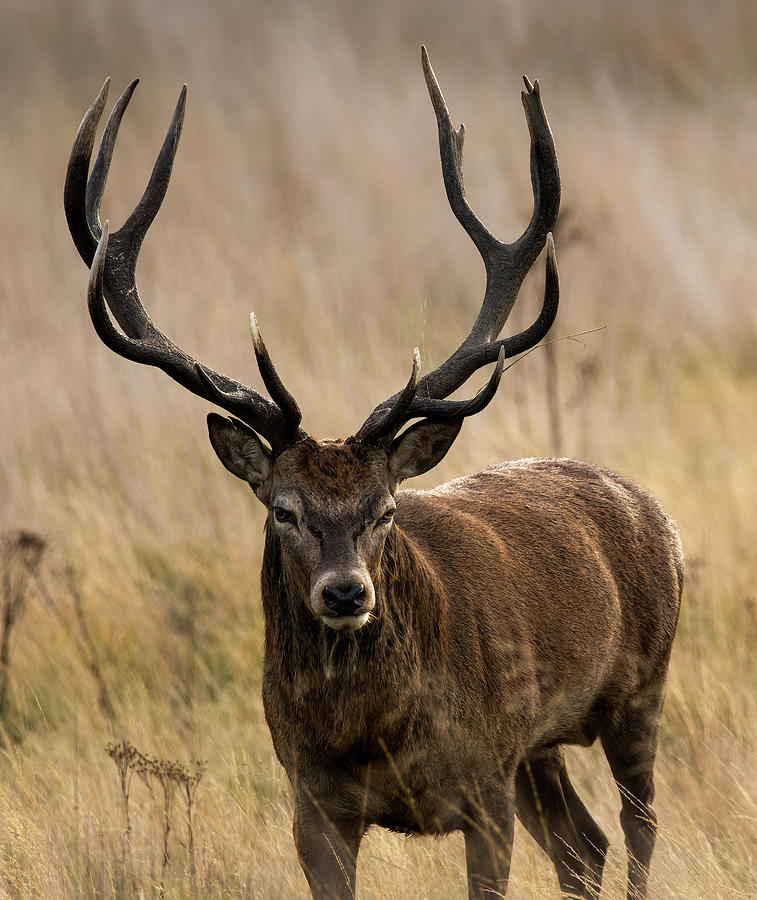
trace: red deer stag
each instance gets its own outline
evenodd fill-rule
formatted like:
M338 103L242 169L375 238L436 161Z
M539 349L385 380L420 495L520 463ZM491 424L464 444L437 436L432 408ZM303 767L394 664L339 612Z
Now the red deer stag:
M644 897L655 836L653 767L664 686L682 586L682 550L674 525L654 499L629 480L580 461L536 459L502 463L428 491L397 490L402 481L430 470L446 455L465 418L484 409L496 392L505 359L538 344L557 314L559 284L551 231L558 215L560 188L555 149L537 83L524 79L523 105L531 139L532 219L522 236L510 245L494 238L467 204L462 175L463 128L455 130L424 48L423 69L438 123L443 179L452 210L480 252L488 275L483 305L467 338L439 367L420 378L417 350L406 387L377 406L352 438L319 442L302 430L300 409L280 379L252 316L253 349L269 398L195 361L156 328L140 302L134 276L139 247L165 195L182 125L186 94L182 93L144 196L121 229L111 234L100 224L99 207L121 118L137 83L129 85L110 114L91 175L88 167L108 82L83 119L69 160L64 206L76 248L91 269L88 300L93 325L106 346L128 359L161 368L184 387L232 415L208 415L210 440L224 467L249 484L267 510L261 593L265 617L264 707L276 751L295 790L295 845L314 898L352 898L360 840L371 824L410 834L464 833L470 897L506 892L515 814L553 861L562 891L583 898L599 894L608 841L569 781L561 745L589 745L599 736L621 795L630 898ZM527 330L498 340L524 278L546 243L546 288L541 314ZM488 384L470 400L447 400L480 366L496 363Z

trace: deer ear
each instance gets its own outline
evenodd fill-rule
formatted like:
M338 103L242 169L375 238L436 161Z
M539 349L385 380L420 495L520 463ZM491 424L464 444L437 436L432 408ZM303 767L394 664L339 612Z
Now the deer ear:
M271 453L262 443L255 432L237 420L210 413L207 418L210 441L217 455L225 467L236 476L249 483L257 495L271 473Z
M438 421L426 419L414 424L393 441L388 456L388 466L390 474L395 478L397 483L407 478L422 474L436 466L445 456L461 429L463 417Z

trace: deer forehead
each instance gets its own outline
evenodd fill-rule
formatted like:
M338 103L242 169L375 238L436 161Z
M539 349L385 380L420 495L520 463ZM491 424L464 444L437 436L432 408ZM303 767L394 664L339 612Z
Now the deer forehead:
M308 439L281 453L276 459L273 472L274 488L273 496L297 497L304 512L334 513L338 510L356 515L370 513L389 496L386 454L373 448L356 443L333 441L324 442Z

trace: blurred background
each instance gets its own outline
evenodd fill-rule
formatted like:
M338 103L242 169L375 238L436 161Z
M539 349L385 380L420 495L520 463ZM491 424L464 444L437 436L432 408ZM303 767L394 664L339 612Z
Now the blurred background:
M416 344L426 370L442 361L469 331L484 293L481 259L446 205L434 120L419 62L425 42L455 122L466 122L466 190L474 209L501 240L518 237L531 215L527 132L520 102L521 73L538 78L558 151L564 197L556 237L563 295L552 337L605 328L537 351L506 373L495 402L467 425L446 460L416 486L428 486L507 457L574 455L627 474L656 494L679 525L687 557L687 582L662 729L658 768L660 835L652 879L655 897L748 897L757 895L756 693L757 375L757 176L757 6L748 0L550 3L546 0L297 3L79 0L52 3L4 0L0 8L0 600L0 896L308 896L291 841L289 788L270 745L260 699L262 624L258 584L264 512L250 492L220 466L206 439L206 404L154 370L117 358L98 341L85 310L87 273L68 235L61 205L65 168L78 123L107 75L113 78L109 107L133 76L142 79L122 125L102 211L117 228L139 200L183 82L189 85L187 116L167 199L142 249L138 274L142 299L158 326L198 360L260 389L246 323L254 309L278 369L304 411L304 428L319 437L353 434L373 406L405 383ZM358 897L463 897L465 863L460 839L413 842L376 832L362 850ZM118 770L103 748L124 740L160 760L208 760L196 793L190 842L179 780L167 820L159 778L130 784L128 834ZM606 896L624 896L624 854L617 795L599 749L570 753L569 765L589 806L612 838ZM554 897L558 890L549 863L521 830L517 833L511 894ZM507 330L525 328L540 307L542 258L525 284Z

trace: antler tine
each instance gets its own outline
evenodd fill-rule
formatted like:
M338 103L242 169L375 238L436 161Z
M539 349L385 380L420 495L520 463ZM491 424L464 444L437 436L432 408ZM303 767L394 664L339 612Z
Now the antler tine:
M145 337L156 330L141 302L136 286L135 270L139 251L145 234L156 215L166 194L182 128L186 102L186 84L180 93L171 122L144 193L137 206L121 228L112 235L112 249L105 275L105 293L110 307L118 323L127 335L138 338ZM106 127L100 152L87 189L88 195L102 193L120 119L136 86L134 81L119 99Z
M124 113L138 84L139 80L135 78L127 87L116 102L108 118L101 140L98 154L86 187L85 207L88 224L93 233L99 238L101 233L100 216L100 205L104 191L120 124Z
M495 340L503 328L513 306L523 280L543 247L548 233L553 229L559 209L560 183L554 144L542 102L538 80L533 84L524 76L525 90L521 95L531 140L530 168L534 201L534 208L530 223L520 238L511 244L503 243L494 238L470 208L465 196L462 169L462 154L465 131L463 126L457 131L453 128L448 110L424 46L422 53L423 69L438 124L442 170L445 187L452 210L479 250L485 265L487 280L483 303L471 331L459 349L444 364L422 379L421 392L427 387L430 396L440 398L446 396L462 384L472 372L457 364L457 354L465 347Z
M559 212L560 182L553 139L542 103L538 80L532 84L524 75L523 105L531 140L530 165L534 207L529 225L518 239L509 245L498 241L474 213L465 196L462 167L464 125L457 130L453 127L448 108L430 63L426 48L422 46L422 62L425 79L437 120L443 181L451 209L481 254L486 269L486 286L482 306L468 336L444 363L421 378L415 399L404 419L427 414L420 411L422 401L432 417L441 417L443 409L455 409L440 405L448 395L458 388L479 368L496 360L503 349L507 357L526 351L537 344L546 334L554 321L559 301L559 277L551 232ZM547 246L545 295L540 315L528 329L506 339L496 340L510 313L526 275L546 242ZM383 440L378 423L390 417L385 412L396 404L399 395L395 395L375 408L357 435L370 434L373 440Z
M167 190L172 170L173 163L181 134L186 104L187 86L185 83L182 88L163 144L157 158L148 183L141 199L122 227L121 232L131 240L135 249L139 248L145 235L161 206Z
M528 328L519 333L500 340L473 344L459 350L457 359L462 367L468 369L472 372L496 359L501 348L505 351L506 357L510 358L533 348L546 336L555 320L559 305L560 285L553 235L549 232L546 239L545 286L543 303L538 317ZM426 377L430 378L436 373L431 373ZM423 386L422 378L419 393Z
M259 336L255 346L256 356L263 380L277 402L272 402L249 387L200 364L178 347L153 324L140 300L135 278L136 261L143 238L159 209L166 192L181 131L186 99L186 85L182 90L167 134L146 189L137 207L120 230L111 235L107 223L100 227L99 208L121 118L136 85L133 81L117 102L106 126L93 172L87 182L87 172L94 142L94 133L104 107L108 85L107 81L79 128L69 163L64 200L69 227L81 256L91 264L88 298L90 315L98 335L109 348L128 359L160 368L185 388L225 409L256 430L270 442L274 451L279 452L307 435L300 428L301 415L296 403L284 387ZM109 307L124 333L115 327L108 313Z
M478 391L474 397L468 400L454 401L443 399L417 397L409 411L412 418L420 417L436 419L463 418L473 415L483 410L490 402L496 393L504 370L504 365L506 356L504 347L500 347L495 368L486 385Z
M407 414L416 396L419 382L420 360L420 353L416 346L413 355L413 362L411 375L404 389L396 395L397 399L395 403L387 408L382 408L379 415L369 417L352 440L366 443L383 438L391 439L407 419Z
M469 347L460 357L465 366L475 371L497 359L497 366L488 383L470 400L454 401L421 394L426 376L418 381L411 401L407 402L406 389L375 409L352 440L388 446L401 427L413 418L445 419L457 416L467 417L481 411L493 399L501 378L505 359L519 354L536 346L549 330L555 318L559 302L559 276L552 234L548 233L546 242L547 248L545 294L540 316L528 329L512 337Z
M445 187L449 203L456 217L471 238L481 254L486 258L496 249L498 243L469 206L465 194L462 167L463 147L465 135L465 127L462 123L457 131L453 126L447 105L430 62L426 48L422 46L421 50L423 70L428 90L437 119L442 167Z
M66 175L64 191L64 207L69 229L78 252L87 265L91 266L100 236L99 224L94 230L88 216L86 200L88 175L97 126L101 117L106 102L111 78L107 78L94 101L85 114L79 127L70 156Z
M416 418L427 418L436 420L463 419L481 411L488 405L495 395L502 377L506 355L504 347L500 347L495 368L486 385L470 400L453 401L444 399L417 397L419 356L417 347L415 351L413 373L410 380L394 405L373 414L350 441L373 443L388 449L399 430L410 420Z
M250 312L250 326L253 346L258 367L265 386L272 399L282 411L286 422L291 431L296 433L302 418L300 409L295 399L286 389L275 368L262 338L255 313Z
M137 256L144 235L159 209L167 189L183 121L186 96L186 84L182 90L167 134L145 191L137 207L121 229L111 235L111 260L105 271L105 294L118 323L130 337L141 338L154 329L140 301L135 285L135 271ZM96 129L106 102L110 79L106 80L97 98L83 118L70 156L64 195L64 203L68 224L78 250L87 265L91 266L94 253L102 233L99 210L121 120L138 83L138 78L132 81L118 99L107 121L91 176L87 178ZM129 295L133 291L129 303L119 302L119 292Z

